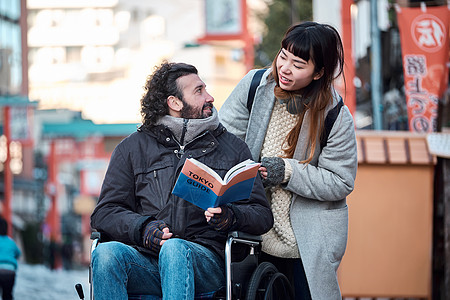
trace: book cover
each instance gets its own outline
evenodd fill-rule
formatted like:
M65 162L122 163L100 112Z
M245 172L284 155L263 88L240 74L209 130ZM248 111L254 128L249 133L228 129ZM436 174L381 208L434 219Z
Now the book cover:
M213 170L204 164L190 157L186 161L176 182L172 192L173 194L182 198L205 210L211 207L217 207L232 202L249 198L253 187L254 181L258 173L259 164L249 159L234 166L227 172L223 179Z

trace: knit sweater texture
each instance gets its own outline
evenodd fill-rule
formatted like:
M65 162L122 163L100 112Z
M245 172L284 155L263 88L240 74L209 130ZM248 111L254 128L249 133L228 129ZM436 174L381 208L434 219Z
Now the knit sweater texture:
M274 218L274 225L263 237L262 249L264 252L277 257L290 258L298 258L300 257L296 240L292 227L290 219L290 210L292 193L282 188L280 184L267 190L268 196ZM261 151L261 157L283 156L283 145L287 135L297 122L298 116L289 113L286 108L286 104L276 100ZM290 167L288 162L284 163Z

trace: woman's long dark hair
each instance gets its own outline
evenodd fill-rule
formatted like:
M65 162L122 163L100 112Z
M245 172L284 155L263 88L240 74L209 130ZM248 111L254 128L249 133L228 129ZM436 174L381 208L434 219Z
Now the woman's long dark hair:
M325 113L325 109L332 100L332 82L343 73L344 57L342 41L336 29L329 25L312 22L304 22L290 27L287 31L281 43L281 48L306 61L311 60L315 67L314 74L323 72L320 78L311 82L307 87L294 91L287 91L282 89L279 85L279 79L276 64L279 53L272 63L272 76L277 84L274 90L275 96L280 99L295 99L295 97L303 97L303 99L310 99L310 101L302 102L305 107L300 110L298 122L289 133L286 139L287 146L283 149L286 157L292 158L295 150L305 112L309 110L310 124L308 139L309 151L308 158L301 163L309 163L312 159L320 137L316 132L323 132Z

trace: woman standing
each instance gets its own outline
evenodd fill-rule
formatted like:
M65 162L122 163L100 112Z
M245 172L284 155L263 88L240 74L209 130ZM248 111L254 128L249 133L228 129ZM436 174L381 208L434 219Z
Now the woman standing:
M273 262L277 268L288 276L295 287L296 299L342 299L336 273L346 247L348 227L348 210L346 198L353 190L357 167L357 152L353 120L347 106L337 106L341 98L333 87L333 82L343 71L343 47L338 32L332 26L310 22L294 25L288 29L281 43L281 48L270 69L266 70L256 91L252 108L247 108L249 90L255 70L250 71L239 83L219 111L219 117L228 130L245 140L251 151L254 160L262 163L260 170L271 205L275 223L272 229L263 236L263 259ZM324 119L334 110L331 124Z

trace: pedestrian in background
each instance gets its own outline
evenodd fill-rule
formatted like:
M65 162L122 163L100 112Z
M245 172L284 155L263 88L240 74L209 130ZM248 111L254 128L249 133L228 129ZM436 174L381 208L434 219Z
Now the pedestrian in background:
M0 217L0 281L0 287L2 291L2 300L9 300L14 298L12 293L15 281L17 266L17 260L21 253L15 242L7 235L8 229L8 225L5 219Z
M344 61L342 41L336 29L328 25L311 22L306 22L289 27L283 39L280 49L270 68L264 72L251 104L250 88L256 70L252 70L241 80L220 109L219 118L228 130L247 142L254 160L262 163L260 171L270 201L274 219L274 227L263 236L262 259L271 262L290 279L295 287L296 299L342 299L336 273L346 248L348 225L348 209L345 198L353 191L357 167L357 152L354 125L352 116L333 87L334 80L342 74ZM334 123L325 121L329 114ZM327 127L330 134L325 134Z

